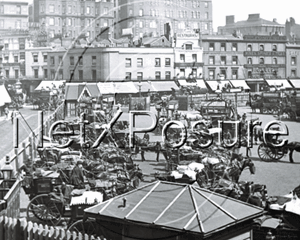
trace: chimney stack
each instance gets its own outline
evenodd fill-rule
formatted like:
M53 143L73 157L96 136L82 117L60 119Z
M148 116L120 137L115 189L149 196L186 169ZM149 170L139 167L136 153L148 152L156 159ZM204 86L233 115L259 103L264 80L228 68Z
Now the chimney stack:
M226 16L226 25L230 24L234 24L235 22L235 16L233 15L229 15L231 16Z

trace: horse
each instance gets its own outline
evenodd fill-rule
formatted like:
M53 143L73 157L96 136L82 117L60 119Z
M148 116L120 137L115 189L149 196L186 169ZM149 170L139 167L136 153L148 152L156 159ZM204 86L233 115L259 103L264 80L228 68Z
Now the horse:
M283 147L285 151L283 152L287 152L289 149L289 161L292 163L294 163L293 154L294 151L299 152L300 152L300 142L292 141L293 142L289 142L286 146Z
M243 193L240 197L239 199L243 201L251 204L257 206L264 208L267 207L267 202L268 198L267 189L266 185L259 184L255 184L252 182L240 182L239 185Z

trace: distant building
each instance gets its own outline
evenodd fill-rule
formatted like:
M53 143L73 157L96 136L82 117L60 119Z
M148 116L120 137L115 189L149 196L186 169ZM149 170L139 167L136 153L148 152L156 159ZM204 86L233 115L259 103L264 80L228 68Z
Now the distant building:
M285 31L284 30L285 26L278 23L276 19L273 19L273 21L270 21L260 18L260 14L249 14L248 19L246 20L235 22L235 17L234 15L228 16L226 16L226 24L227 25L218 27L218 34L226 35L227 34L233 34L254 35L268 35L277 33L278 34L283 35Z
M300 45L298 44L287 44L286 47L286 77L291 78L289 79L298 78L299 80L300 76Z
M29 18L28 9L28 0L1 0L0 3L0 33L9 30L14 30L27 29L28 27L28 16Z
M288 42L291 43L300 44L300 24L296 24L295 19L291 17L289 22L288 19L285 24L285 34L287 37Z
M180 1L172 0L161 1L161 0L142 1L130 0L115 0L115 6L116 10L115 17L116 22L115 29L115 38L119 38L125 35L139 38L143 36L160 36L165 34L165 24L169 23L171 27L170 31L174 33L180 33L186 30L187 28L192 29L199 29L204 34L212 34L213 31L212 26L212 0L195 0L191 1L185 0Z

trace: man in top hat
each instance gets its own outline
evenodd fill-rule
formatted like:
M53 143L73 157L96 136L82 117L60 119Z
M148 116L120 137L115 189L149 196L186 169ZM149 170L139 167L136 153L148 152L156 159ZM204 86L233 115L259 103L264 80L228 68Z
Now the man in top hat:
M81 189L85 188L84 181L84 177L83 162L82 160L78 160L76 163L76 165L71 172L71 174L70 178L71 184L75 186L75 188Z

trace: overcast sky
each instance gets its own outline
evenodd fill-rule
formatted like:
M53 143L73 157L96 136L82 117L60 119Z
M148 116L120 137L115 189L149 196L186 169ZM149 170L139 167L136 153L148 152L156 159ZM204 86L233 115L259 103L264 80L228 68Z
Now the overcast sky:
M235 15L235 21L248 20L248 14L260 13L260 17L266 20L272 21L275 17L279 24L285 24L286 20L292 17L296 20L296 23L300 24L300 15L299 17L300 1L298 0L286 0L282 1L276 0L212 0L213 8L213 24L214 32L216 32L218 26L224 26L226 23L226 15Z

